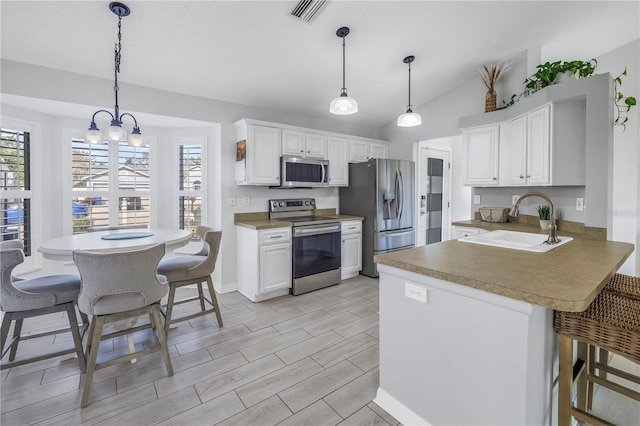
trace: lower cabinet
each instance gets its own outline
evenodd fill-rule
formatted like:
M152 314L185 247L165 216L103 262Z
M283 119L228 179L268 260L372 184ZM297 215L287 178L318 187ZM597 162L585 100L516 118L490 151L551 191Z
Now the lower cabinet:
M342 238L341 253L341 279L347 279L357 276L362 269L362 223L359 219L354 221L343 221L341 225L341 234Z
M487 232L489 232L483 229L470 227L452 226L452 239L456 239L468 237L472 235L476 235Z
M254 302L260 301L283 295L288 294L292 283L292 263L291 228L275 228L260 230L237 226L237 287L239 292Z

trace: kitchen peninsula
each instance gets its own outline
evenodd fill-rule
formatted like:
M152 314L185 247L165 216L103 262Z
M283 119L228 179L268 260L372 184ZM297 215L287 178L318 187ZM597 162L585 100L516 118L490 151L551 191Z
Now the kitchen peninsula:
M633 244L605 241L575 239L546 253L538 253L469 244L455 240L376 256L380 278L380 383L375 402L404 424L552 424L554 362L557 344L552 326L553 310L583 311L633 251Z

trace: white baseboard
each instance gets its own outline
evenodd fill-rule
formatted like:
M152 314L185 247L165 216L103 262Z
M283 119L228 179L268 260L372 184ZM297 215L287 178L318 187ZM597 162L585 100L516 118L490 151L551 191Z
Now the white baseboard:
M379 387L376 396L372 401L375 403L391 415L403 425L407 426L416 425L431 425L427 421L422 418L396 399L383 389Z
M216 282L214 282L214 287L217 292L221 294L232 292L237 290L237 283L227 284L226 285L222 284L218 286Z

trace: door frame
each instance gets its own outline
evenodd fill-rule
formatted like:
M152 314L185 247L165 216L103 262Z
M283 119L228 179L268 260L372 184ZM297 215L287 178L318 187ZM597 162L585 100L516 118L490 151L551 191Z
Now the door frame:
M448 163L445 167L443 174L444 181L443 188L442 242L451 238L451 209L452 187L452 173L453 147L440 144L452 138L442 138L418 141L414 145L414 151L413 155L416 166L415 204L416 230L416 246L422 246L426 245L426 235L421 228L421 216L420 208L421 192L424 185L423 177L426 172L427 164L422 164L422 156L423 150L439 151L446 154L448 158Z

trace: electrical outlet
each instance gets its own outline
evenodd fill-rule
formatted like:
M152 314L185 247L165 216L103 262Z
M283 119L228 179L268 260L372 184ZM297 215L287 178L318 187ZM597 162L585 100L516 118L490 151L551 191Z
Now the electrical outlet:
M512 205L515 205L517 201L517 200L519 197L519 195L512 195Z
M243 205L245 206L249 206L251 203L251 197L244 197L243 200Z
M229 206L234 207L236 206L236 197L230 197L229 200Z
M584 211L584 198L577 198L576 201L576 211Z
M473 198L473 202L475 205L479 205L481 202L480 195L474 195Z
M423 287L413 284L405 282L405 297L427 304L427 289Z

